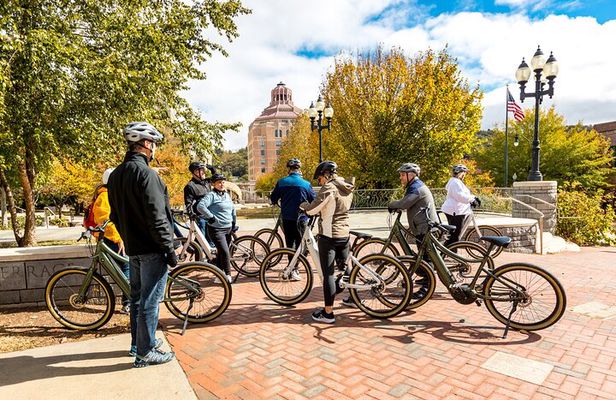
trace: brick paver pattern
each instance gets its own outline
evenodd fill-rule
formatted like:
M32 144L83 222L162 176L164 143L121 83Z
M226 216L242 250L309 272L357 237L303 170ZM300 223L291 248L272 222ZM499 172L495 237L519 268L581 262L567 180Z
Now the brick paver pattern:
M533 333L511 331L506 339L501 338L504 327L494 319L483 306L457 304L440 285L432 299L422 307L389 320L371 319L358 310L341 307L337 298L335 309L337 321L332 325L314 323L309 314L323 303L320 283L304 303L289 308L276 305L265 296L257 280L241 277L233 287L233 303L222 317L206 325L191 325L184 336L180 336L178 320L164 315L161 323L193 388L200 399L381 399L616 399L616 317L596 318L570 311L578 305L596 301L611 307L616 304L616 248L584 248L581 252L542 256L504 253L496 260L498 265L515 261L531 262L549 269L563 284L567 293L567 311L561 321L551 328ZM498 351L554 365L547 378L539 385L487 370L481 366Z

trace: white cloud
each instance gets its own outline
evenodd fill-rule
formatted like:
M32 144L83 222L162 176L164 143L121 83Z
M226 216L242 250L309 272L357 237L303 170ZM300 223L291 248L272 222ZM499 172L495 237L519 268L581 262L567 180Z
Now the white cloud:
M269 92L280 80L293 90L295 105L305 109L315 97L325 73L333 64L333 56L309 59L295 55L299 49L323 51L329 54L375 47L378 43L401 46L409 55L428 48L439 49L447 45L451 53L458 58L464 74L472 85L478 81L485 91L483 128L504 122L504 87L507 82L514 97L519 97L519 90L513 76L522 57L531 58L538 43L545 52L553 51L560 64L560 73L556 80L554 100L544 99L543 108L552 104L572 123L582 120L586 123L616 120L616 76L613 72L616 61L616 53L609 51L616 33L616 19L600 25L594 18L584 17L550 16L536 21L520 13L506 14L484 14L473 12L440 15L412 28L397 29L398 21L386 12L385 19L370 23L365 22L384 10L402 6L412 7L413 1L391 0L349 0L301 2L296 0L248 0L247 5L254 13L238 20L240 37L226 47L230 57L215 56L204 65L209 79L193 83L186 96L192 104L201 110L208 121L241 121L244 125L239 134L227 134L225 147L235 149L245 145L249 123L269 104ZM537 3L537 0L500 0L510 4ZM421 9L408 11L404 14L421 13ZM533 107L529 98L522 107Z

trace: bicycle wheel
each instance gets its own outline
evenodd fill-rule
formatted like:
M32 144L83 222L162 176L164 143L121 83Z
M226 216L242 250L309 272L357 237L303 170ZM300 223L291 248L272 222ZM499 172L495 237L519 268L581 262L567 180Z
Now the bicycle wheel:
M252 236L242 236L232 241L229 248L231 259L231 264L236 271L246 276L255 277L259 275L260 266L263 261L269 252L266 244L261 240Z
M174 239L175 251L178 257L178 260L180 263L185 262L201 261L205 259L205 254L201 247L197 242L193 241L189 243L185 251L183 251L185 244L188 239L184 237Z
M364 257L368 255L377 253L389 255L396 258L399 254L399 252L395 245L391 243L388 246L386 241L382 239L378 238L373 238L362 241L358 245L351 249L354 256L359 259Z
M485 236L502 236L502 233L496 228L491 226L485 225L481 225L476 228L480 231L480 236L477 235L477 230L473 227L469 227L464 237L464 241L468 241L473 242L480 244L486 251L490 243L480 240L480 237ZM495 259L503 250L503 247L499 246L493 246L490 256ZM482 254L475 252L471 252L471 255L475 258L479 259L484 258Z
M190 323L203 323L213 320L223 314L228 307L232 297L232 287L227 281L224 273L211 264L199 262L191 262L184 264L180 264L170 272L165 288L165 295L164 302L169 311L179 319L183 320L187 318ZM193 302L190 311L191 299Z
M390 318L396 316L405 309L409 302L412 291L412 282L406 269L397 259L383 254L371 254L359 260L359 264L380 276L383 281L376 278L364 268L354 265L349 277L349 285L362 285L362 288L349 288L350 295L358 308L368 315L375 318ZM392 277L393 279L384 280L384 276Z
M271 250L284 247L283 240L280 234L276 231L272 229L267 228L261 229L257 231L253 236L262 240L268 246L268 250Z
M436 280L435 274L429 264L422 260L416 272L410 277L412 281L412 291L411 298L408 305L408 309L414 309L419 307L426 303L432 296L436 288L437 281ZM398 257L398 259L408 270L415 265L416 259L415 257L403 255Z
M45 288L45 302L50 313L59 323L68 328L78 330L95 330L107 323L113 314L115 303L115 295L109 283L97 272L93 273L90 282L86 282L89 270L76 268L71 268L55 272L49 279ZM87 289L83 297L78 294L85 283Z
M457 282L462 283L470 283L474 277L481 261L487 253L487 249L474 242L464 241L459 241L448 246L449 250L457 254L461 259L454 258L442 252L441 255L445 264L455 277ZM494 262L492 257L488 257L485 268L492 270L494 269ZM476 284L481 284L486 275L481 275Z
M489 312L501 323L506 324L515 301L517 301L517 308L511 316L511 328L520 329L531 331L547 328L557 322L562 316L566 308L566 297L564 289L558 280L554 276L544 269L534 265L525 263L513 263L498 267L494 272L494 276L488 276L484 286L485 303Z
M260 284L266 295L275 302L282 305L293 305L298 303L305 299L309 294L312 288L313 282L313 277L310 265L303 255L298 256L296 269L299 275L299 280L293 280L288 267L291 260L295 254L296 250L284 248L274 250L266 257L261 265L260 272ZM274 262L277 258L280 262Z

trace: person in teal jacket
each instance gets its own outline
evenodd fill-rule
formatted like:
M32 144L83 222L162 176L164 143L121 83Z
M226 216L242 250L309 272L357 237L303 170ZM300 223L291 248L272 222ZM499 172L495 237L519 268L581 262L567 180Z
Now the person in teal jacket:
M232 233L237 230L236 221L236 213L234 205L229 194L225 189L226 176L219 174L215 174L211 176L212 190L203 197L196 206L196 213L204 218L207 222L207 231L217 250L216 264L226 275L227 280L232 283L229 246L231 241Z

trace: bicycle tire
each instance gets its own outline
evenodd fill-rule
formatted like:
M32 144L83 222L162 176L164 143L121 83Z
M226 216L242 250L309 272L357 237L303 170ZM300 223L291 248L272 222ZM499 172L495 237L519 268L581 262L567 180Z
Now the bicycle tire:
M396 276L395 280L378 284L373 277L364 270L355 264L349 276L349 283L353 285L357 284L372 285L371 290L359 290L356 288L349 288L350 295L354 302L361 311L372 317L381 319L394 317L402 312L407 306L410 300L412 289L412 282L406 269L396 258L381 254L372 254L362 258L359 263L375 272L380 270L379 276L384 273L388 276ZM379 304L383 306L378 309L371 305L378 306ZM375 299L369 300L367 297L371 295ZM376 264L371 267L371 263Z
M499 322L506 324L512 306L513 298L517 293L506 286L501 282L505 281L525 289L526 296L522 297L523 302L517 305L517 311L513 314L510 326L514 329L532 331L544 329L553 325L562 317L566 308L566 295L564 289L557 278L542 268L532 264L524 263L511 263L499 267L494 271L494 275L487 278L484 285L484 292L486 308ZM527 322L522 322L518 319L529 317L534 320ZM540 313L542 304L547 304L545 313ZM508 309L502 305L508 305ZM543 314L547 314L544 318Z
M387 243L384 239L376 238L370 238L362 241L351 249L352 253L355 257L359 259L364 257L370 254L384 254L389 255L393 257L399 257L399 252L395 245L391 242L388 246Z
M231 260L231 264L236 271L243 275L250 277L255 277L259 275L260 266L263 261L269 252L267 245L261 240L252 236L241 236L231 242L229 247Z
M51 315L61 324L69 329L80 330L95 330L106 324L113 315L115 304L115 295L109 283L97 272L93 272L92 279L88 285L87 298L85 302L78 298L78 293L86 278L89 270L80 268L68 268L56 272L49 277L45 289L45 303ZM89 316L88 321L78 321L80 316L84 319Z
M279 232L269 228L265 228L257 231L253 236L262 240L267 245L269 250L271 250L284 247L283 239Z
M458 260L446 255L445 253L441 252L441 256L447 267L456 278L457 283L470 283L475 276L476 270L480 265L479 261L483 259L487 253L487 249L477 243L470 241L458 241L446 247L451 251L456 253L468 261ZM489 257L485 267L494 271L494 262L492 257ZM477 282L479 285L483 280L481 274Z
M410 277L412 281L412 290L411 299L409 300L408 309L415 309L425 304L431 298L435 291L437 283L436 277L434 272L428 263L422 260L416 272ZM398 259L409 271L412 266L413 267L416 261L416 257L403 255L398 257Z
M214 320L225 312L232 300L232 288L222 271L213 265L202 262L189 262L191 263L180 264L170 272L165 287L165 298L164 302L168 310L176 317L181 320L187 319L193 323L203 323ZM190 304L190 297L196 299L188 315L185 314Z
M464 236L464 241L468 241L480 244L483 248L487 250L489 243L483 241L478 237L474 227L469 228ZM502 236L502 233L496 228L492 226L486 225L480 225L476 228L478 228L482 236ZM490 257L495 258L503 252L503 246L494 246L491 251ZM473 255L475 258L480 259L484 256L478 253Z
M291 258L295 255L296 250L288 248L280 248L270 252L261 265L259 276L261 286L267 297L279 304L288 306L299 303L305 299L309 294L312 288L313 282L313 276L310 265L305 257L300 254L298 258L298 270L301 280L297 281L291 280L289 276L285 276L287 267ZM279 262L272 262L278 258Z
M182 250L185 244L188 239L186 237L174 239L174 244L177 242L181 246L175 249L178 259L179 263L186 262L199 262L206 259L206 257L204 252L200 245L197 242L193 241L189 244L186 250L185 255L182 254Z

